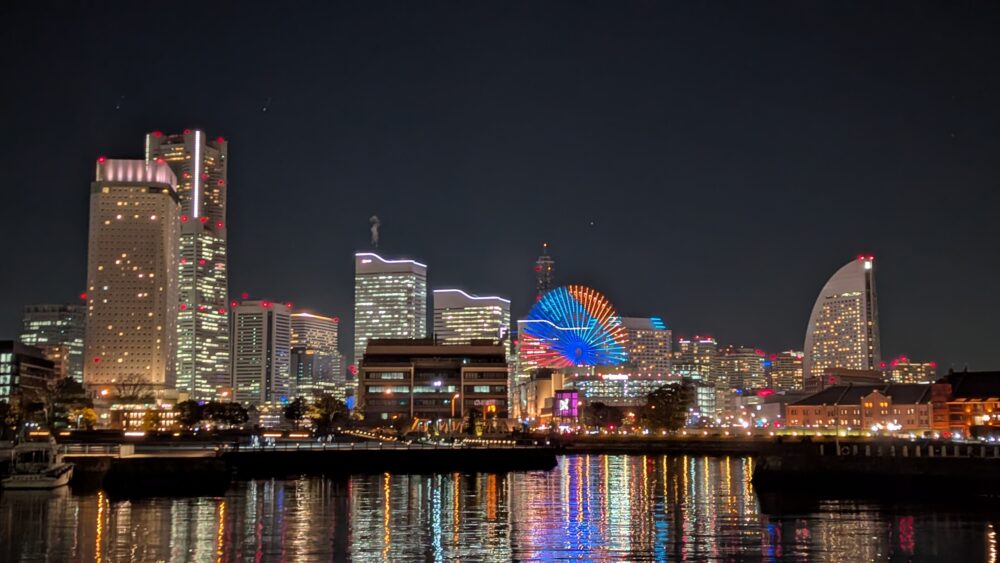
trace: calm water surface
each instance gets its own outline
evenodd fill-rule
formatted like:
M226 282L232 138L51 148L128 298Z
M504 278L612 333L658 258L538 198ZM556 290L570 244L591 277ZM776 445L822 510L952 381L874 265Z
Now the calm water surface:
M383 474L339 480L316 478L238 482L222 497L160 498L127 501L111 500L102 493L4 493L0 498L0 561L301 561L324 560L382 561L633 560L779 560L865 561L876 560L995 561L1000 511L964 511L954 507L889 506L849 501L796 502L765 513L749 481L753 462L745 458L703 458L654 456L574 456L561 458L558 468L550 472L425 475Z

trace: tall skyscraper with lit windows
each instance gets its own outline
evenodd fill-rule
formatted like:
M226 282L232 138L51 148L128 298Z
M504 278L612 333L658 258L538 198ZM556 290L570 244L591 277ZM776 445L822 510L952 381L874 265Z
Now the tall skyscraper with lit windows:
M177 178L177 194L180 201L179 228L179 258L176 266L179 276L179 299L177 365L177 389L195 399L214 398L219 387L228 385L229 371L229 337L227 237L226 208L227 190L228 142L222 137L211 139L200 129L188 129L179 134L167 135L155 130L145 136L145 158L147 163L166 162Z
M141 160L114 160L101 157L97 161L96 180L91 185L86 304L86 334L84 350L84 384L101 385L118 381L139 379L157 388L173 388L175 376L176 321L178 310L177 285L177 252L180 212L174 173L166 164Z
M238 303L233 307L232 326L232 386L235 400L242 403L258 404L277 402L288 399L293 391L290 370L291 342L291 304L283 304L265 300L253 300Z
M508 362L511 358L510 341L510 301L497 296L479 296L471 295L459 289L440 289L433 291L433 328L436 339L443 344L467 344L472 340L491 340L504 345L507 352Z
M637 373L670 375L671 371L671 349L672 339L671 332L661 317L623 317L622 322L626 330L629 347L629 364Z
M427 334L427 308L426 265L413 260L401 259L386 259L374 253L356 253L355 261L354 365L358 365L363 357L369 339L388 338L424 338Z
M840 268L825 284L816 300L810 316L805 339L803 370L806 380L821 378L826 368L841 368L857 370L878 370L880 365L880 342L874 272L874 257L862 255Z

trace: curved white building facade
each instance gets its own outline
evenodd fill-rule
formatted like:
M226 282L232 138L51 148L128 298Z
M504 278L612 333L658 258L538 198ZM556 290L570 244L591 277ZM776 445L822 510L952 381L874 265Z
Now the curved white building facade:
M803 373L806 379L821 377L826 368L839 368L861 370L877 370L880 362L879 330L873 256L859 256L857 259L841 267L825 284L814 305L809 319L804 346Z

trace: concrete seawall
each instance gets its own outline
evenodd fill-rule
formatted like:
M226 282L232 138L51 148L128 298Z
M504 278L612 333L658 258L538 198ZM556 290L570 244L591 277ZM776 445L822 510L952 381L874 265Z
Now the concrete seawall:
M358 450L243 450L226 452L223 457L239 477L270 477L306 474L341 475L388 472L399 473L481 472L548 470L556 466L557 448L517 448L362 449Z
M831 443L811 444L758 457L752 481L755 487L763 491L798 490L823 495L861 494L892 495L903 493L912 496L945 496L959 494L1000 494L1000 447L980 444L932 443L914 443L903 441L888 441L871 443Z
M549 470L557 465L557 447L408 448L404 447L332 448L308 447L300 449L287 448L250 448L213 451L185 455L166 452L160 455L148 453L135 455L67 455L66 460L75 464L72 487L79 490L95 490L101 487L113 496L174 495L212 495L224 493L233 478L279 478L303 475L320 475L343 476L386 472L401 473L498 472L540 470Z
M563 440L559 442L565 453L646 455L653 454L726 456L731 455L759 455L771 452L782 445L771 439L744 439L743 438L665 438L661 439L651 438L632 438L616 439L598 438L594 439L582 438Z

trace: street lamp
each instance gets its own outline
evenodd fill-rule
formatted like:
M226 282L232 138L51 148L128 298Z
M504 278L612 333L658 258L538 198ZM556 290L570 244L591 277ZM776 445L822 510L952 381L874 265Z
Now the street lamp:
M451 411L451 418L455 418L455 403L458 399L460 394L456 393L455 393L452 398Z

